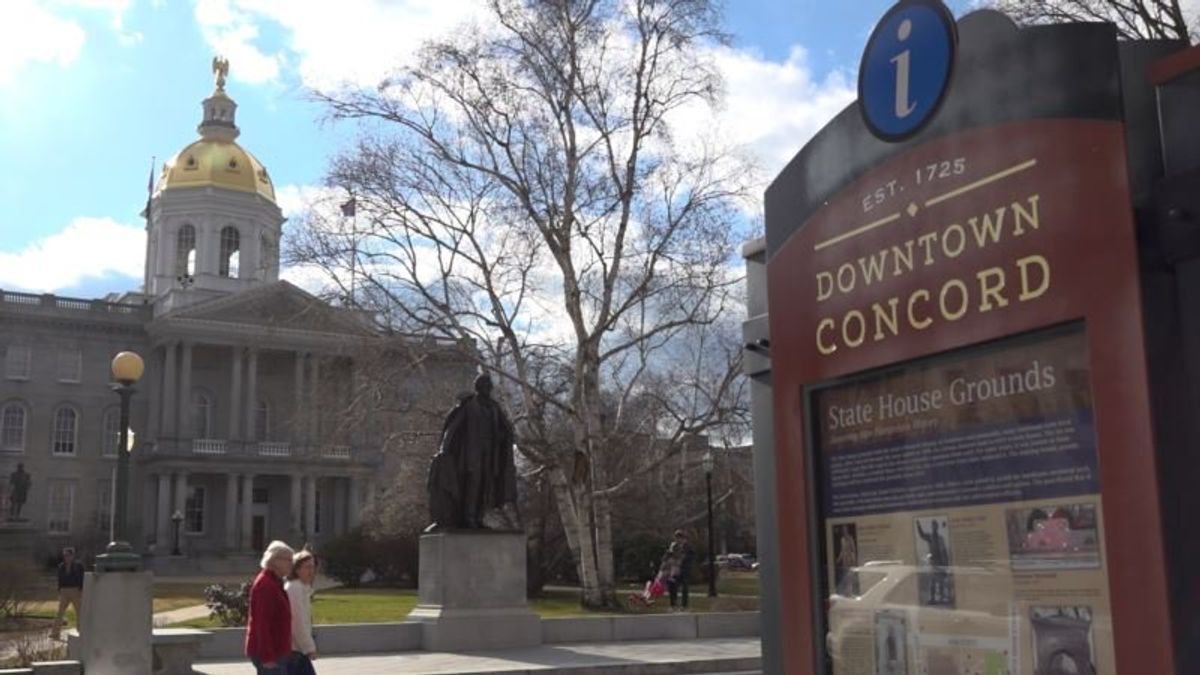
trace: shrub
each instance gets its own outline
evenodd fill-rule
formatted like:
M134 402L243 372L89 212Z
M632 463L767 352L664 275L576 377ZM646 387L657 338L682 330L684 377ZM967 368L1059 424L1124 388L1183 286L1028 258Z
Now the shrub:
M236 627L246 625L248 617L249 607L250 583L245 582L239 585L211 584L204 589L205 604L209 608L211 617L217 620L225 627Z
M0 559L0 620L9 621L19 618L27 613L28 605L33 598L34 590L37 584L37 572L34 564L30 561L14 559Z
M669 538L645 534L640 534L618 542L616 548L617 574L621 579L643 583L657 574L662 559L669 543Z
M416 588L419 572L419 537L414 534L382 536L369 539L368 545L369 557L372 562L371 567L382 582L391 585Z
M320 551L320 562L326 575L349 587L358 587L363 576L372 566L372 541L362 528L354 528L323 545Z

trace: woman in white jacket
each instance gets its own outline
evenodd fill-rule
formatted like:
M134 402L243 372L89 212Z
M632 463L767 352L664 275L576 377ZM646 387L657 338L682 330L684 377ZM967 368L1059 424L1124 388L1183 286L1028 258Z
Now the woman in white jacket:
M312 662L317 656L312 627L311 598L313 593L316 570L316 559L310 551L304 550L294 555L292 572L285 586L291 608L291 630L293 655L289 671L291 675L316 674Z

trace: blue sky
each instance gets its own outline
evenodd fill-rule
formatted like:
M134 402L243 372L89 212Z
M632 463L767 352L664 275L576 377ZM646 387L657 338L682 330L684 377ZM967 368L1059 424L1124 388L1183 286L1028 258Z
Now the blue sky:
M470 0L5 0L0 3L0 224L0 288L92 297L139 286L142 261L140 212L152 155L159 165L194 138L202 100L211 90L210 56L220 51L231 60L230 94L237 100L241 141L273 174L285 211L295 207L306 186L319 185L326 161L351 131L321 123L322 110L305 98L309 87L344 81L374 82L386 64L402 61L423 38L448 30L470 14ZM726 27L734 36L733 48L717 55L729 85L728 115L738 122L740 138L772 173L852 97L858 58L874 21L891 5L890 0L727 0ZM968 2L963 0L949 4L960 13Z

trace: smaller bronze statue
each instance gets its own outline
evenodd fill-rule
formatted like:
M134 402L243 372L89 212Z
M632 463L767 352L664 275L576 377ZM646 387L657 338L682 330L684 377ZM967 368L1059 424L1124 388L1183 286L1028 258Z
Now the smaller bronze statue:
M21 520L21 511L27 499L29 490L31 486L31 476L23 469L23 463L18 463L16 470L10 474L9 481L10 490L9 497L9 512L8 521L14 521Z
M464 396L445 419L438 453L432 459L427 482L432 523L426 531L450 529L515 529L520 527L516 507L517 495L514 457L513 428L500 405L491 397L493 386L491 378L485 374L477 377L474 384L474 394Z

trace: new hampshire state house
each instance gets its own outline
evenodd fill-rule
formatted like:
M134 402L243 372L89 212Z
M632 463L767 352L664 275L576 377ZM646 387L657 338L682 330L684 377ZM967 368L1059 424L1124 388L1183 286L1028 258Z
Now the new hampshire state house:
M402 494L423 510L424 473L441 425L428 412L449 410L458 390L469 388L474 371L459 345L382 333L365 313L325 302L280 279L280 246L284 223L269 170L237 142L236 104L225 92L224 72L218 72L215 90L204 102L198 137L162 166L146 214L147 244L144 289L94 300L0 291L0 554L45 558L65 546L77 546L86 555L101 552L109 537L120 429L119 399L113 390L109 363L119 351L134 351L144 358L145 372L131 401L129 536L150 569L163 573L244 571L250 557L272 539L316 546L356 525L375 500Z

